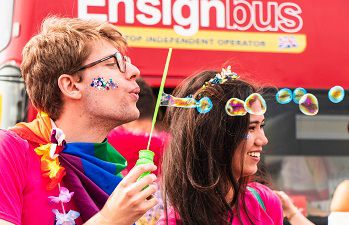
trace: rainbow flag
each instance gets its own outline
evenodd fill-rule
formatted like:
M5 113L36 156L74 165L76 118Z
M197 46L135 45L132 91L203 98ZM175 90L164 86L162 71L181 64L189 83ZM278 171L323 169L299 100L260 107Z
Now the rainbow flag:
M83 222L85 222L102 209L108 198L122 179L121 171L127 167L127 160L113 147L106 140L101 143L67 143L64 149L59 155L59 161L65 169L66 173L62 181L64 186L74 193L73 200L79 211ZM33 149L41 145L50 143L50 137L52 128L50 118L44 114L39 114L36 120L29 123L20 123L10 129L29 142Z

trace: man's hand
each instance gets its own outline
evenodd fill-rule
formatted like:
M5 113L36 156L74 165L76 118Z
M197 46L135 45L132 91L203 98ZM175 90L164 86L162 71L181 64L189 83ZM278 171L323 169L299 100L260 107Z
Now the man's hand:
M154 183L157 179L154 174L150 174L137 181L137 180L142 173L149 171L151 172L156 170L156 166L152 164L147 164L145 165L135 166L123 179L115 189L111 196L110 196L102 210L84 224L87 225L91 224L112 225L131 225L135 222L150 209L158 203L156 198L148 198L157 191L157 187Z

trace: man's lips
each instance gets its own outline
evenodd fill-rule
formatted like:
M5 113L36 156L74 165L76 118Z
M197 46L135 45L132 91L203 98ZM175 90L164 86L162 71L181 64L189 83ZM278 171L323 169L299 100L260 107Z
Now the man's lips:
M129 92L133 97L134 95L134 97L137 101L139 98L140 89L141 88L137 87L135 88L130 92Z

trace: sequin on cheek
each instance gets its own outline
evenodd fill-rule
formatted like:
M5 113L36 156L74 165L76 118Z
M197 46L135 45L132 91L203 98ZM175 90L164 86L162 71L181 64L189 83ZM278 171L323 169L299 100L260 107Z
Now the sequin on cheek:
M97 88L99 90L106 90L115 89L119 86L116 83L115 84L111 78L107 81L102 77L99 76L98 78L93 78L92 82L91 83L91 87Z

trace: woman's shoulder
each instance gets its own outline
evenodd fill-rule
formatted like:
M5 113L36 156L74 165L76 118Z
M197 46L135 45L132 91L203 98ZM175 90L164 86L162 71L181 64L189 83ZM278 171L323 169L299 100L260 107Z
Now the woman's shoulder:
M253 182L248 184L248 186L254 189L260 196L262 200L265 207L265 211L268 216L273 222L274 225L279 225L283 224L283 219L282 206L280 201L278 197L270 188L265 185L261 184L257 182Z
M331 203L331 211L343 212L344 211L349 211L349 180L344 180L339 184L334 192L333 197Z
M343 181L339 184L337 189L342 189L346 191L349 191L349 180L345 180Z
M256 182L250 182L249 184L248 182L248 187L250 187L256 190L261 193L261 194L267 192L265 193L273 192L269 187L263 184Z
M275 204L280 205L280 203L279 199L275 193L267 186L257 182L252 182L248 184L248 187L250 187L256 190L261 197L263 201L264 202L269 205L271 204Z

